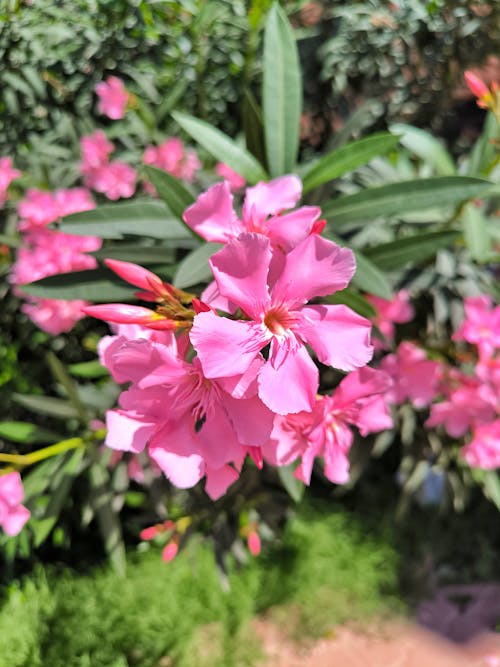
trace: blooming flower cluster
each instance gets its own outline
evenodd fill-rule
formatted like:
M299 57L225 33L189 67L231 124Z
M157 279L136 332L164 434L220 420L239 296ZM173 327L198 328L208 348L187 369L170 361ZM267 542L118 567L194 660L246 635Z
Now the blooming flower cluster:
M109 76L106 80L98 83L95 89L97 95L99 99L98 104L98 111L109 118L115 120L124 118L126 108L130 98L130 94L127 91L121 79L114 76Z
M16 286L16 294L23 296L22 285L56 274L95 268L97 264L95 259L86 253L100 249L101 241L98 237L84 236L75 236L49 229L47 225L66 215L91 209L95 206L89 192L84 187L50 192L32 189L27 192L26 197L18 204L19 222L19 229L22 233L23 245L17 250L17 258L11 270L10 279L11 283ZM22 309L35 324L48 333L54 335L68 331L83 317L81 309L87 302L80 300L69 301L34 297L29 296Z
M453 439L467 438L467 443L461 450L461 455L470 466L485 469L500 468L500 306L493 307L491 299L486 296L465 299L465 320L453 336L453 340L467 342L474 350L464 357L464 368L451 367L447 362L428 359L425 351L410 342L401 343L395 353L387 356L381 361L381 368L393 379L393 386L387 394L388 401L399 404L408 399L417 409L430 405L430 415L425 424L426 428L441 427Z
M20 475L18 472L11 472L6 474L0 475L0 525L8 536L14 536L19 533L30 516L30 511L21 504L24 498L24 492Z
M392 423L381 396L391 382L383 372L365 368L374 351L370 341L371 323L344 305L324 305L315 301L347 286L355 271L354 253L318 235L324 226L317 207L300 207L290 212L301 196L301 182L293 175L247 188L241 218L236 214L228 182L215 184L185 211L184 219L202 238L225 244L209 261L214 280L199 299L166 283L146 269L127 262L107 260L107 265L125 280L141 289L140 298L156 304L155 310L126 304L107 304L84 308L86 313L119 325L117 335L107 338L101 346L101 360L117 382L129 384L119 399L119 408L107 412L108 447L137 453L147 447L149 454L175 486L188 489L205 476L205 489L213 499L220 497L237 478L247 455L261 468L264 459L279 466L301 459L295 475L308 484L315 456L325 458L325 475L339 484L348 480L347 454L353 439L352 425L363 434L388 428ZM346 372L352 371L331 396L318 396L319 373L309 349L318 361Z
M80 170L84 182L87 187L103 194L110 200L116 200L120 198L129 198L134 194L137 177L137 173L135 169L121 160L110 161L109 157L115 147L106 137L103 131L97 130L91 134L81 138L80 143L82 154L82 161L80 165Z
M11 158L7 157L0 157L0 208L5 203L7 196L7 190L11 182L21 176L21 172L13 167Z
M158 146L147 146L143 155L143 160L144 164L154 166L167 172L179 179L189 182L193 182L196 172L201 168L201 164L195 151L191 149L186 149L181 139L173 137L166 139L163 143ZM146 189L153 194L155 193L154 187L150 183L146 183Z

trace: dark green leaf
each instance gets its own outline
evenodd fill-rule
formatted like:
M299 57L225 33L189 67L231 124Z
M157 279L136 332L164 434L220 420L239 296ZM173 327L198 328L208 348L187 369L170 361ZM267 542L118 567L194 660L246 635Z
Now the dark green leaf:
M487 220L479 209L472 203L464 207L461 217L463 225L464 235L464 239L473 259L479 262L484 262L493 254L492 241L489 232Z
M68 370L73 376L89 379L94 379L103 377L109 375L108 370L100 364L99 360L94 360L92 361L79 363L68 366Z
M356 272L352 280L353 284L361 290L388 300L392 299L392 290L384 274L373 262L358 251L354 251L356 259Z
M166 203L168 207L177 218L182 221L182 216L184 212L195 200L192 194L184 187L180 181L166 171L147 165L144 168L148 178L153 184L160 198ZM187 227L184 227L184 233L188 232Z
M337 292L332 295L327 297L325 301L330 304L344 304L362 316L366 318L370 319L376 315L376 312L373 306L362 296L357 292L349 287L345 289Z
M500 510L500 477L498 473L494 470L484 471L483 483L485 492L488 498L494 503L496 507Z
M175 249L159 244L152 246L143 246L136 244L118 243L105 246L98 251L91 253L94 257L100 260L108 258L131 262L142 265L155 265L159 264L166 265L175 261ZM193 238L189 240L176 241L174 246L186 248L195 247L199 243Z
M64 232L77 235L92 235L108 239L121 239L128 235L174 240L190 238L190 234L184 225L180 224L167 207L161 202L149 200L137 200L133 202L101 206L92 210L73 214L64 218L58 228Z
M360 166L365 164L373 158L390 150L397 145L399 138L391 133L384 132L372 135L345 145L329 153L316 162L312 167L303 177L303 192L305 193L322 184L354 170Z
M205 122L183 113L177 112L171 114L180 126L213 156L217 160L226 164L246 179L250 184L254 184L261 180L267 180L268 176L263 168L253 155L219 130Z
M335 228L348 223L365 223L381 217L396 217L405 213L440 207L455 206L466 200L479 196L491 187L491 183L485 180L458 176L432 178L413 180L394 183L375 188L369 188L356 193L329 200L323 207L323 214Z
M53 397L19 394L15 393L11 396L15 402L36 413L49 415L63 419L74 418L79 416L77 411L73 405L65 400Z
M193 251L180 262L176 273L174 277L173 284L180 288L186 288L201 283L207 282L213 278L211 270L208 264L209 258L217 251L222 248L222 244L211 243L207 243Z
M243 120L243 130L247 149L257 160L262 165L266 166L263 123L262 117L262 113L253 94L250 89L246 88L244 93L242 114Z
M55 379L61 384L64 389L68 399L78 413L82 422L86 423L88 419L88 414L86 409L79 397L76 383L70 376L64 365L53 352L49 351L47 354L47 360L51 371Z
M380 268L388 271L403 267L408 264L417 263L428 259L434 256L439 249L449 247L459 236L459 232L455 231L443 231L420 234L405 238L396 241L365 249L365 253L368 257L374 263Z
M36 444L49 443L56 441L60 438L59 434L39 427L31 423L14 421L4 421L0 423L0 437L13 442L29 444L38 443Z
M23 291L34 296L56 299L81 299L96 302L129 301L133 299L135 289L123 281L113 272L105 268L56 275L48 277L31 284L22 286Z
M272 177L277 177L291 172L295 169L298 149L300 117L302 108L302 80L297 47L293 31L284 12L276 1L271 8L265 26L264 43L262 100L267 162Z

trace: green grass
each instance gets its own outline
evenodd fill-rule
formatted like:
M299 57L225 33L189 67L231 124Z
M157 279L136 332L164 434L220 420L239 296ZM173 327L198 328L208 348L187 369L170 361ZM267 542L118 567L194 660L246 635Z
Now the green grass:
M280 545L266 552L238 572L233 566L230 573L230 591L224 591L220 583L210 545L194 541L170 564L161 563L159 551L133 555L129 562L127 579L120 579L107 567L88 575L40 570L10 589L0 612L0 667L161 667L168 664L177 667L244 667L252 665L259 654L259 646L248 623L253 615L271 608L277 620L286 618L291 632L309 635L322 634L335 624L348 619L358 619L396 606L397 558L384 536L368 536L350 515L330 512L325 513L306 510L289 522Z

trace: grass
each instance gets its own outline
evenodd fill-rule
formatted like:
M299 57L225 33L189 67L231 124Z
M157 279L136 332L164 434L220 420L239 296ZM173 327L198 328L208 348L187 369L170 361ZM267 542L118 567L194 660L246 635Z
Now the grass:
M127 578L121 580L108 568L97 570L91 575L77 575L69 571L40 570L9 589L0 613L0 667L194 667L245 667L254 664L261 651L248 623L255 614L271 609L274 619L283 619L294 634L315 636L327 632L333 625L348 619L361 619L372 613L397 608L397 557L384 535L368 535L352 516L331 511L330 505L327 513L305 509L288 523L281 544L269 550L239 571L231 566L229 592L222 589L210 545L194 541L170 564L161 563L159 552L135 553L129 561Z

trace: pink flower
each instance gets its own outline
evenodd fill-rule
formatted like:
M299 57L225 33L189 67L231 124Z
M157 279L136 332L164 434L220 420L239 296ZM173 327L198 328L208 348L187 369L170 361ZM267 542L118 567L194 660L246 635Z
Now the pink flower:
M261 553L261 542L260 537L257 531L253 530L248 533L247 540L248 548L251 554L256 557Z
M84 188L73 188L51 192L32 189L28 190L26 197L18 204L18 211L20 218L19 229L24 232L37 230L43 228L62 217L74 213L93 209L95 204L89 192Z
M478 425L473 431L473 437L470 443L461 449L461 455L471 467L475 467L487 470L500 468L500 419L497 419L489 423Z
M259 396L274 413L285 414L312 410L318 386L318 370L308 354L305 343L312 347L321 362L346 371L366 364L371 358L373 349L369 342L371 325L369 321L343 305L305 305L309 299L330 294L347 286L355 271L353 252L315 235L308 237L286 255L273 255L269 239L262 235L245 233L230 242L210 259L210 263L220 294L239 307L249 320L235 320L217 316L213 311L200 313L195 316L190 337L199 357L206 378L229 377L246 372L264 348L270 345L268 360L264 362L258 374Z
M338 484L346 483L349 478L349 465L348 454L353 441L353 433L350 426L355 425L363 436L392 427L392 420L381 394L387 391L391 383L390 378L383 372L365 367L350 373L340 384L331 396L318 396L313 411L276 418L270 440L264 447L264 457L274 465L288 465L301 456L301 462L295 472L295 476L306 484L310 483L313 464L316 457L324 457L324 475L331 481Z
M245 178L239 174L226 164L219 162L215 168L216 173L228 182L231 192L236 192L240 190L245 186L246 182Z
M130 96L125 87L121 79L114 76L109 76L106 81L98 83L95 88L96 93L99 99L98 107L98 111L111 119L115 120L123 118L125 114L125 110Z
M198 198L183 214L184 221L198 234L207 241L225 243L236 238L243 232L255 232L269 237L274 247L287 253L312 233L320 232L319 217L321 212L318 207L305 206L282 216L283 211L293 208L300 198L302 189L301 181L295 175L288 175L273 180L268 183L261 182L246 191L241 221L233 209L233 199L228 182L216 183Z
M100 167L108 163L110 154L114 151L114 145L107 138L102 130L97 130L91 134L83 136L80 140L80 145L82 153L82 164L81 166L83 175L90 170Z
M97 168L88 171L85 176L85 181L86 185L96 191L104 194L109 200L116 200L120 198L130 198L134 193L137 174L136 170L129 165L121 161L116 160L103 165Z
M9 157L0 157L0 207L5 203L7 190L11 182L21 176L21 172L18 170L13 168L12 163L12 159Z
M471 71L464 71L464 77L467 85L473 94L478 98L482 98L488 94L489 90L485 83L477 76Z
M458 438L463 436L467 430L476 424L493 420L495 416L495 407L496 397L491 388L484 384L476 382L470 382L450 392L447 400L432 405L430 415L424 425L428 428L443 424L447 432L451 437Z
M162 555L162 560L165 562L169 562L173 560L177 555L179 548L178 541L174 538L163 548Z
M408 399L417 408L423 407L429 404L436 394L440 375L440 364L435 361L428 360L425 351L410 342L401 342L395 354L388 355L381 361L381 367L392 379L394 383L392 388L387 393L387 400L398 405Z
M63 333L70 331L78 321L85 317L81 309L89 303L82 300L66 300L46 299L30 297L30 301L24 304L21 309L40 329L54 336Z
M30 511L21 504L24 497L24 492L20 475L18 472L11 472L0 476L0 524L7 535L14 536L19 533L30 516Z
M195 150L185 149L183 142L177 138L169 138L159 146L149 146L144 150L143 160L144 164L151 165L168 172L176 178L190 182L194 180L195 173L202 167ZM154 187L148 182L148 189L154 194Z
M400 290L391 301L372 295L367 295L366 299L373 305L378 314L372 319L389 344L393 342L395 329L394 324L404 323L410 321L414 316L414 311L409 301L409 294L407 290ZM373 342L375 349L386 349L384 342L375 337Z
M481 360L489 358L495 349L500 347L500 305L493 308L490 296L484 296L466 298L464 302L465 304L465 320L453 336L453 340L464 340L478 347L479 355Z

